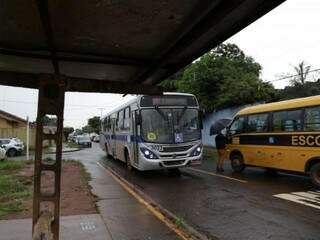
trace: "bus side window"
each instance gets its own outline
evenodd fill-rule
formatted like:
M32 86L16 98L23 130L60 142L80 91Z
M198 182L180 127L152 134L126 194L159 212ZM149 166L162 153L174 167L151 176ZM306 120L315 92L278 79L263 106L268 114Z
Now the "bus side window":
M315 107L307 108L305 109L304 124L304 130L307 131L320 131L320 106Z
M268 130L268 114L264 113L263 114L259 114L251 115L248 116L248 122L247 131L250 132L258 132L256 133L263 132L267 132Z
M127 130L130 128L130 107L127 107L124 111L124 129Z
M108 117L105 117L105 118L103 122L103 131L105 132L108 128Z
M118 114L118 128L119 130L123 130L124 126L124 110L121 110Z
M244 130L245 118L243 117L239 117L239 118L234 120L230 127L229 132L230 135L238 134L243 132Z
M290 110L288 111L284 111L274 112L273 115L273 130L276 132L283 132L281 131L287 132L300 131L302 130L301 121L302 110Z

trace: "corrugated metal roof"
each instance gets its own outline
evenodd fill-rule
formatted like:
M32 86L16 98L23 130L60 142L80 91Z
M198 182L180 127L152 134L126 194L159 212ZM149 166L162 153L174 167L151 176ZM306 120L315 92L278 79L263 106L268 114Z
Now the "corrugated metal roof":
M285 0L187 0L163 0L159 1L141 0L105 0L83 1L47 0L26 1L14 0L0 0L0 84L34 88L38 88L40 79L39 74L57 74L63 77L69 91L141 93L155 93L159 90L145 85L156 84L228 38L284 1Z

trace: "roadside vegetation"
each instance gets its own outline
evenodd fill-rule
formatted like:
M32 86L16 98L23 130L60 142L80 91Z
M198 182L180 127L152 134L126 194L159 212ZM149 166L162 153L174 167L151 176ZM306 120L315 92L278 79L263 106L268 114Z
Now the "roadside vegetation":
M213 147L211 147L205 146L203 152L203 156L204 160L209 160L216 161L217 157L217 150Z
M69 141L67 144L68 148L79 148L79 145L73 142Z
M6 161L0 162L0 219L9 219L31 217L32 213L33 174L33 165L34 161ZM81 162L72 160L63 160L62 165L62 188L68 189L68 196L63 198L65 202L65 205L70 207L64 209L62 206L62 214L67 215L75 215L85 213L96 213L95 198L91 193L91 189L88 182L91 180L91 176L85 167ZM48 188L51 184L50 175L44 178L43 187ZM80 201L86 202L84 203L85 209L75 206L74 210L70 205ZM49 158L44 161L50 163L54 160ZM65 177L69 179L69 181L65 181ZM79 189L81 189L81 193L79 193ZM73 176L70 178L70 173ZM79 201L78 197L82 198Z
M255 103L261 103L272 102L296 98L312 96L320 94L320 76L318 72L311 69L311 66L302 61L292 68L292 72L282 77L290 81L290 85L282 89L276 89L271 83L277 79L267 79L271 82L263 81L261 77L262 66L251 57L245 54L237 45L228 43L222 44L208 52L198 59L159 84L165 91L182 92L186 92L194 94L197 98L201 106L207 113L216 111L221 109Z
M24 210L23 201L24 200L31 197L32 193L32 182L33 184L32 178L24 176L19 175L19 170L23 169L27 164L30 164L30 162L25 162L21 161L17 162L6 161L4 162L0 162L0 218L8 214L20 212Z
M191 234L189 228L188 228L186 223L185 221L182 217L176 216L175 217L174 222L177 228L181 230L188 236L192 235Z

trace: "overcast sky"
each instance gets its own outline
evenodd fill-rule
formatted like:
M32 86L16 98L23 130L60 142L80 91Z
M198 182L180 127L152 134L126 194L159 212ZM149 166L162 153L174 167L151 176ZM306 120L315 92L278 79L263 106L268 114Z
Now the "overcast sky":
M320 68L319 58L320 48L320 23L319 19L320 5L320 0L288 0L277 8L226 41L237 44L246 54L251 56L263 66L262 79L265 81L271 81L293 73L293 67L303 60L314 69ZM89 117L96 116L100 116L101 112L99 108L103 108L103 114L120 104L126 101L130 96L123 99L121 95L113 94L96 94L74 93L66 93L65 122L65 126L81 127L85 125ZM36 120L37 100L37 91L28 89L0 86L0 109L7 111L23 118L29 116L31 120ZM289 83L287 81L274 82L275 87L282 88Z

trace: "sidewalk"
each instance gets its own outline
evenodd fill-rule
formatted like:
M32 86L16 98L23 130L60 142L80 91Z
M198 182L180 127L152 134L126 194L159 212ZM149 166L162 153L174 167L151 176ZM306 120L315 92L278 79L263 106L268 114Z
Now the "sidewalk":
M107 230L101 217L99 214L92 214L90 215L82 215L62 217L60 224L60 239L67 240L89 240L110 240L112 239L110 234ZM32 219L20 219L18 220L0 220L0 240L32 240Z
M84 151L69 153L64 155L63 159L76 159L81 161L86 167L91 174L92 178L90 184L92 187L92 191L98 198L97 206L100 214L85 215L61 217L60 236L60 240L103 240L172 240L180 239L175 233L153 215L118 183L103 169L98 166L96 162L103 158L104 154L100 149L96 148ZM0 240L31 240L31 219L25 219L21 220L0 220Z
M85 159L81 160L92 175L92 180L90 184L92 187L93 194L97 195L99 199L97 203L100 213L111 235L114 240L162 240L180 239L175 233L153 215L149 211L127 192L109 175L97 165L96 160Z

